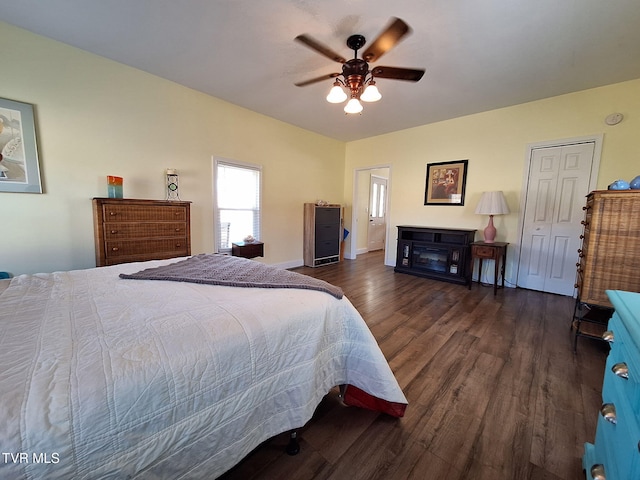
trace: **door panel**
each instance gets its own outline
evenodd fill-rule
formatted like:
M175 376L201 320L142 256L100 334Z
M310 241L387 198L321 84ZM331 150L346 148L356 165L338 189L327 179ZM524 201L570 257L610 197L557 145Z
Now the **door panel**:
M522 287L553 293L572 295L574 291L575 275L582 226L584 198L589 192L589 183L594 150L594 143L581 144L534 149L531 157L528 188L525 206L518 285Z
M373 175L371 175L370 186L369 215L368 238L368 251L380 250L384 248L385 235L386 231L386 206L387 184L387 179Z

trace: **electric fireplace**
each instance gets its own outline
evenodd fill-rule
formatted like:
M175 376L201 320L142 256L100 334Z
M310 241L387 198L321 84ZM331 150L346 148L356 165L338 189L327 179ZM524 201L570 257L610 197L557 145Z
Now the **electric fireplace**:
M443 273L447 272L449 255L449 249L435 248L427 245L415 244L412 249L412 263L414 268L429 271Z
M439 228L411 226L398 226L398 245L395 272L405 273L467 285L471 281L470 274L470 245L474 240L476 230Z

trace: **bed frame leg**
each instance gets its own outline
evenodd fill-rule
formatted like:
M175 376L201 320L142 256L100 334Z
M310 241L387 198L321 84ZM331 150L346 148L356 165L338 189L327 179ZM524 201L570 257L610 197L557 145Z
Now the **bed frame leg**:
M300 447L299 442L297 436L297 430L292 430L290 433L290 438L289 443L286 448L286 453L292 456L298 454L300 450Z
M346 384L343 384L339 385L339 399L340 397L343 401L347 389L347 385Z

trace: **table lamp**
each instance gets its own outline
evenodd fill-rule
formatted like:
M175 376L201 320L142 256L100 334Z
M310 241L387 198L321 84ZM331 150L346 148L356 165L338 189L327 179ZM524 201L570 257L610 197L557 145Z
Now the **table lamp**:
M496 229L493 223L493 216L498 215L509 214L510 212L502 191L492 191L490 192L483 192L475 211L476 214L489 215L489 222L483 233L485 243L494 243L496 235Z

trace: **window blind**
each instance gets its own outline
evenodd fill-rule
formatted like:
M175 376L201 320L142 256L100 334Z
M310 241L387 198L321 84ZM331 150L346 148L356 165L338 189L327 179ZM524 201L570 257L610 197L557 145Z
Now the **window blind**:
M230 251L232 242L238 242L250 235L257 239L261 239L261 167L232 161L218 159L215 163L215 183L214 187L215 199L214 214L216 218L216 239L217 251L221 253Z

